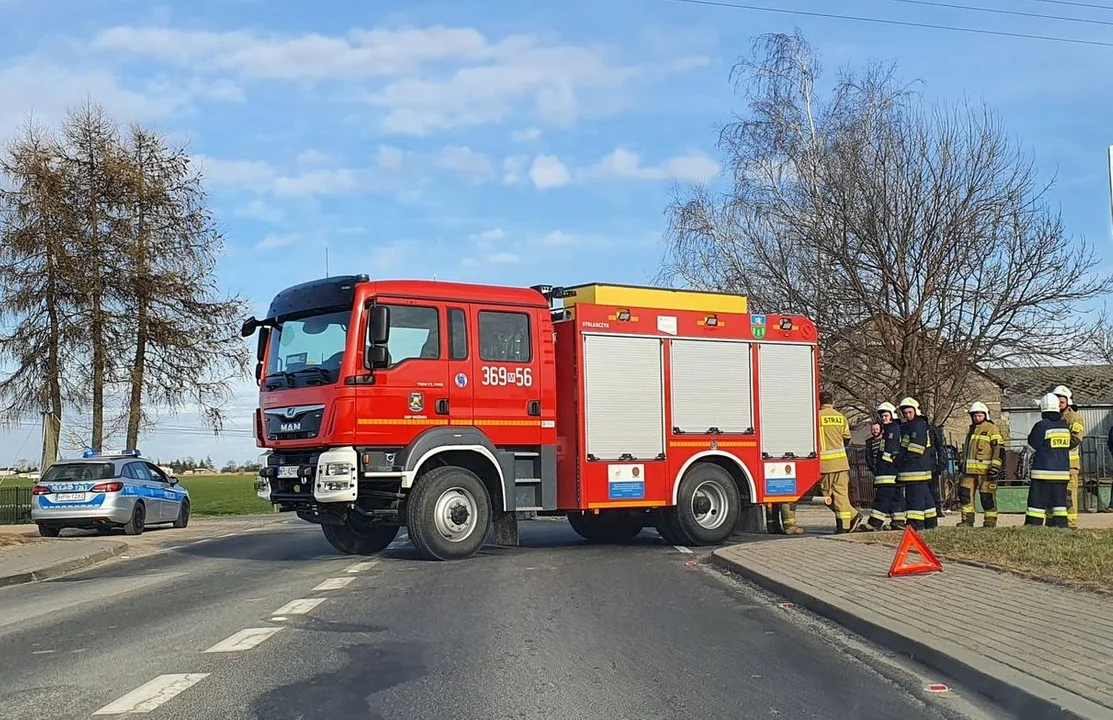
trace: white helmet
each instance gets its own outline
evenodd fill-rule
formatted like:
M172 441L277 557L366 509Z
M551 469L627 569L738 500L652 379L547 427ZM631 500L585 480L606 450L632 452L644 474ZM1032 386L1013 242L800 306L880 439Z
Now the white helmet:
M1041 412L1059 412L1059 397L1054 392L1044 395L1039 402L1039 407Z
M989 412L988 407L984 403L980 401L974 401L971 405L968 411L968 414L980 413L985 414L988 418Z
M900 401L899 406L902 409L907 407L912 408L916 410L918 415L920 411L920 406L917 400L911 397L905 397Z
M1050 394L1065 398L1070 404L1073 401L1072 394L1069 388L1063 385L1059 385L1053 389Z
M888 412L892 415L896 416L896 408L890 402L886 401L881 403L876 410L877 414L879 415L883 412Z

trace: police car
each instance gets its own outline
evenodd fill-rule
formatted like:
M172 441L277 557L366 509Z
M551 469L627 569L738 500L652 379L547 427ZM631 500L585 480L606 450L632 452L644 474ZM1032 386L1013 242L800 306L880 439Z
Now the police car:
M32 520L38 524L40 536L57 537L63 528L95 529L102 532L121 527L127 535L140 535L148 525L169 523L178 528L186 528L190 515L190 493L179 484L176 477L166 475L157 465L142 457L137 449L118 453L99 455L87 450L80 459L62 460L50 466L32 489Z

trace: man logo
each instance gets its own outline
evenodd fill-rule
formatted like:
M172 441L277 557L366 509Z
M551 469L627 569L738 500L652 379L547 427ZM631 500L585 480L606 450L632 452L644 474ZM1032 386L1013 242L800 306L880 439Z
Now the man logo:
M283 433L289 433L300 432L302 428L300 422L293 422L289 423L281 423L279 431Z
M284 414L287 419L292 419L296 416L297 412L297 408L293 407L286 407Z

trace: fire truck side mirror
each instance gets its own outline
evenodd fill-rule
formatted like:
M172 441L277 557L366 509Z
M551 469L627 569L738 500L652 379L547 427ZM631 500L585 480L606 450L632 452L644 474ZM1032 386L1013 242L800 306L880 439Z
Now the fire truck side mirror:
M389 365L389 356L387 345L389 339L390 319L389 308L374 303L370 308L364 352L364 364L367 369L381 368Z
M373 304L370 309L368 327L367 341L368 345L384 345L389 341L390 319L390 313L389 308L383 305Z

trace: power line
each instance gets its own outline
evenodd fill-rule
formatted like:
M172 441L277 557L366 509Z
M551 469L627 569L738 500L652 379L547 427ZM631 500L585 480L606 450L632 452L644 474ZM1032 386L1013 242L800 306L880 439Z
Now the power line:
M1046 41L1113 48L1113 43L1093 40L992 30L909 21L894 20L814 11L796 10L724 2L716 0L666 0L670 2L743 10L849 21L876 24L969 33L974 34Z
M1000 15L1061 21L1096 26L1113 26L1113 21L1081 18L1020 11L980 7L927 0L886 0L884 1L904 4L943 8L963 11L976 12Z
M1109 11L1113 11L1113 6L1083 2L1079 2L1074 0L1031 0L1034 2L1038 2L1055 5L1070 6L1102 10Z

